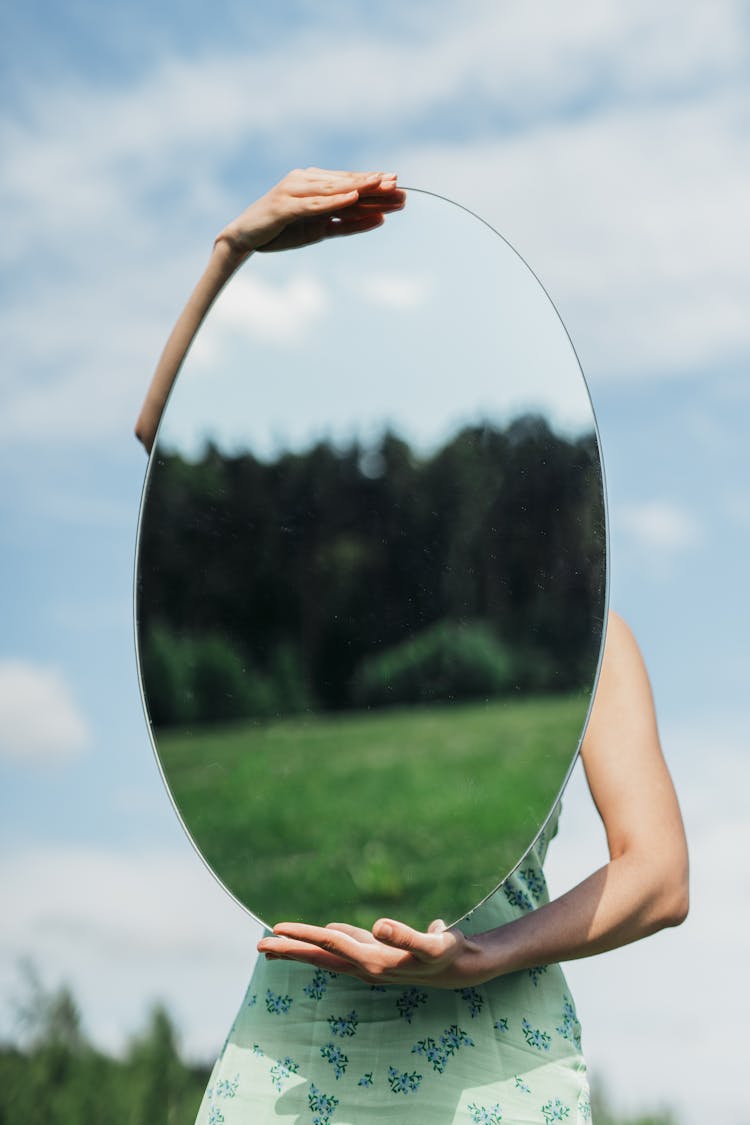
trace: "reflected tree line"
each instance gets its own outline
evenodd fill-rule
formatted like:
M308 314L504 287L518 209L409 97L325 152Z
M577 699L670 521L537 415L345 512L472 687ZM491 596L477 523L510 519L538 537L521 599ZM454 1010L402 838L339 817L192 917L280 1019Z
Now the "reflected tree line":
M159 1004L152 1009L143 1028L117 1058L96 1048L84 1033L82 1015L71 990L65 985L53 990L43 987L34 969L25 966L23 994L16 1002L17 1042L0 1044L0 1125L29 1125L30 1121L46 1125L193 1125L212 1064L189 1064L180 1054L178 1029L166 1008ZM676 1125L676 1120L668 1110L627 1118L615 1113L600 1087L592 1091L592 1118L596 1125Z
M463 428L429 456L420 456L400 436L388 431L373 446L354 441L344 449L324 440L302 453L285 452L266 462L247 452L233 457L209 445L197 461L162 449L152 472L139 552L139 625L142 664L152 720L167 724L441 700L497 697L513 692L589 691L598 651L604 599L604 512L598 450L593 433L572 440L554 433L543 418L527 415L502 428L486 423Z

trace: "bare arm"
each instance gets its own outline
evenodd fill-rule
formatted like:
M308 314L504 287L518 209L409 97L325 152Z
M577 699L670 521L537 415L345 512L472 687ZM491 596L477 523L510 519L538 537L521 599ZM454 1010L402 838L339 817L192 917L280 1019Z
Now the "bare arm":
M278 184L234 220L218 235L208 264L172 331L159 361L135 427L136 435L150 453L167 399L189 347L213 302L234 272L255 251L275 251L295 248L333 237L364 232L380 225L386 213L403 208L405 194L396 188L396 177L390 174L340 172L309 168L291 172Z
M289 957L371 980L425 984L446 989L481 983L495 977L537 965L584 957L623 945L685 919L688 897L687 851L678 803L660 748L651 691L643 661L631 632L618 616L611 613L601 676L582 752L588 783L606 830L611 861L562 897L502 927L469 938L436 922L425 935L391 919L381 919L370 932L347 926L312 927L283 923L274 929L279 936L261 939L258 949L272 956Z

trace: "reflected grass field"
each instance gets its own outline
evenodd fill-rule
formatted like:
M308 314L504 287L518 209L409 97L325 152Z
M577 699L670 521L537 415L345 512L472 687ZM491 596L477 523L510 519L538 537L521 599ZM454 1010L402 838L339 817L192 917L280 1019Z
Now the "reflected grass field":
M368 926L381 914L393 914L421 927L438 915L452 922L490 892L531 843L561 786L577 746L589 699L578 694L472 704L434 705L332 715L317 714L259 724L250 723L156 732L159 754L172 794L190 834L214 871L234 895L265 922L296 919L322 923L340 919Z

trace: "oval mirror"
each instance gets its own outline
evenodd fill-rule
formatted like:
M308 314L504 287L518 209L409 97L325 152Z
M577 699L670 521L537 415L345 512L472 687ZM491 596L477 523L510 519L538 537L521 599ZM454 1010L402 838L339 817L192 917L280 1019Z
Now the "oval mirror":
M543 287L509 244L475 215L441 197L411 189L405 208L374 232L282 254L255 255L224 289L194 341L163 416L144 486L137 555L136 627L141 686L155 749L171 798L193 843L227 890L259 920L348 921L368 926L385 914L424 928L434 916L456 921L494 890L522 858L551 814L575 758L594 691L603 637L606 547L602 469L590 399L570 340Z

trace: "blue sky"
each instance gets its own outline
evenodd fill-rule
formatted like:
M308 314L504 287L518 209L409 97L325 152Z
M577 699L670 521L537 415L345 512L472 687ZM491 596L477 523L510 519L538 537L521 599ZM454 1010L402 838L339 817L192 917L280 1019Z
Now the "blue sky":
M584 2L572 9L546 4L268 4L26 4L5 12L0 47L0 174L3 371L0 375L0 538L4 594L0 662L0 781L3 895L9 906L0 934L0 988L12 992L17 956L31 952L50 981L71 980L97 1039L116 1046L137 1026L148 998L161 995L177 1010L190 1051L209 1054L219 1046L251 964L256 932L206 874L180 833L153 763L138 700L132 644L131 585L136 516L145 461L131 430L159 349L222 224L292 166L386 167L409 183L451 196L483 215L521 251L552 294L582 360L602 433L609 488L613 603L632 623L648 657L668 756L682 796L693 849L694 909L686 926L635 948L571 967L591 1061L623 1102L671 1100L691 1123L718 1111L706 1094L705 1072L720 1076L721 1121L740 1125L743 1097L713 1039L740 1042L741 907L749 840L744 808L750 665L745 571L750 541L750 481L746 465L750 345L748 19L742 4L723 0L708 4ZM602 847L595 817L575 782L549 869L559 889L599 861Z

